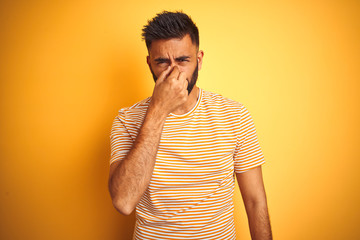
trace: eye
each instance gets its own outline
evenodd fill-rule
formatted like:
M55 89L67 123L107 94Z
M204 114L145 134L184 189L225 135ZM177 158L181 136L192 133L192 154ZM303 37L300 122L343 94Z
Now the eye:
M167 63L166 61L157 61L158 66L159 65Z
M180 59L177 61L182 62L189 62L189 60L187 59Z

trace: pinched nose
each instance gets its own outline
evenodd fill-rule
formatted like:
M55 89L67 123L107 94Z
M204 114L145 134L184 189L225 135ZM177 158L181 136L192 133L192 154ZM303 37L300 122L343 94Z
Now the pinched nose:
M171 66L170 64L171 68L178 67L178 66L175 61L171 61Z
M171 61L171 62L170 66L172 70L174 67L178 68L179 72L183 72L184 71L183 67L176 63L176 61Z

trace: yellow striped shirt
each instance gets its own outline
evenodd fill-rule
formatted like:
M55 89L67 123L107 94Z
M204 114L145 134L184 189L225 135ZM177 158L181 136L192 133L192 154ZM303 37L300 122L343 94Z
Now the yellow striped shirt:
M170 113L166 119L162 133L152 177L146 190L136 208L136 224L133 239L208 239L224 240L235 239L235 230L233 214L234 207L232 199L234 188L234 173L242 173L265 163L264 157L258 141L254 124L250 114L244 105L214 93L199 88L199 96L196 104L188 113L181 115ZM149 97L128 108L121 109L115 118L112 127L110 136L111 146L111 155L110 164L124 158L132 146L141 125L151 98Z

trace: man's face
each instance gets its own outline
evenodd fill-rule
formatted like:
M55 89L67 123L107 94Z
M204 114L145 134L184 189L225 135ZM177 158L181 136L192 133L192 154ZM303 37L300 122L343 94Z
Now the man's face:
M189 35L185 35L182 39L177 39L159 40L153 41L149 50L149 55L147 58L147 62L149 66L155 82L159 75L170 65L171 67L178 66L181 72L185 72L188 83L188 91L190 95L190 93L196 83L198 75L198 70L201 68L203 53L202 51L198 51L197 46L193 44Z

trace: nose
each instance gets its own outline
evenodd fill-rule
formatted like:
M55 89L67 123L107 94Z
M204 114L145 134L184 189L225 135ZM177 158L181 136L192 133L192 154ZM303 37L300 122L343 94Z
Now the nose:
M174 67L177 66L176 61L175 60L171 60L171 61L170 65L172 69Z
M175 60L171 60L170 67L173 68L174 68L176 65L181 72L183 71L182 66L179 65Z

